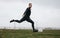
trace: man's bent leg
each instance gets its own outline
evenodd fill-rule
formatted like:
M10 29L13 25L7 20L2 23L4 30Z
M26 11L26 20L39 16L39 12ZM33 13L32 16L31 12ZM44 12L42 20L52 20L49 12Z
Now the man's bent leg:
M39 31L35 29L34 26L34 22L29 18L26 20L31 23L32 23L33 32L37 32Z
M29 22L32 24L33 31L35 29L34 26L34 22L30 19L25 20Z

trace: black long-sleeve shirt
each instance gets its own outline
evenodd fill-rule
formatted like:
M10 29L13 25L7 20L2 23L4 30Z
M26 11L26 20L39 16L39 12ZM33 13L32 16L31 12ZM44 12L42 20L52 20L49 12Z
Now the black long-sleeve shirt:
M31 11L29 6L25 11L24 14L24 18L25 16L28 17L31 15Z

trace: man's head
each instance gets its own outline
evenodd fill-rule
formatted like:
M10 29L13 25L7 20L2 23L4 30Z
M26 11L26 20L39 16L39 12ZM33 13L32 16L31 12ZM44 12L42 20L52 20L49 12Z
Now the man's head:
M32 7L32 3L29 3L29 7L31 8Z

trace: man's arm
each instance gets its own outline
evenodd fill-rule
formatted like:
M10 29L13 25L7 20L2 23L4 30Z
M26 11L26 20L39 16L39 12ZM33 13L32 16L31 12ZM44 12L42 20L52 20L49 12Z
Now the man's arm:
M28 11L28 8L27 8L23 15L24 17Z

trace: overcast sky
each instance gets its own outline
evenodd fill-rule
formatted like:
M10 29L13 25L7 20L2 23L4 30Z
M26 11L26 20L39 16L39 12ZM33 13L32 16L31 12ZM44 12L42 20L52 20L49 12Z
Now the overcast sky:
M19 24L17 23L11 23L10 25L9 21L13 19L21 19L23 14L25 10L28 6L28 3L31 2L32 2L33 5L32 10L31 19L35 22L35 26L36 28L39 27L45 27L43 28L47 27L51 27L54 28L52 27L56 28L60 28L60 0L0 0L0 27L9 27L13 28L15 24L16 26L17 27L22 28L20 27L25 28L23 27L27 28L31 28L31 24L25 21ZM28 27L28 25L29 25L29 26Z

